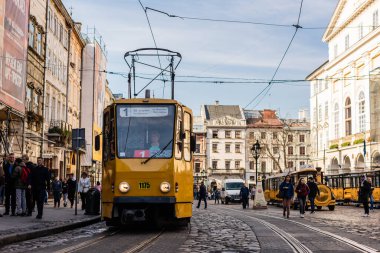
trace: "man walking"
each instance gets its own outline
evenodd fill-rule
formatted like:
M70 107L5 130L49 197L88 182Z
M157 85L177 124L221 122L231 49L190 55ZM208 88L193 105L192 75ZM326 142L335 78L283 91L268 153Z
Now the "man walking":
M240 196L242 200L243 209L247 209L246 208L248 204L249 194L250 192L247 186L246 185L245 183L241 188L240 191Z
M68 198L70 202L71 208L73 208L74 201L76 188L76 181L73 177L73 174L69 174L69 179L67 180L67 184Z
M37 160L37 165L33 171L32 172L30 178L30 182L28 188L32 190L34 199L37 203L37 207L38 213L36 217L38 219L42 219L44 202L45 197L46 193L46 189L50 187L50 178L48 168L46 168L43 164L43 160L40 156Z
M26 199L27 215L27 216L31 216L33 211L34 207L33 195L31 189L27 188L26 189L25 195ZM25 164L30 173L29 176L30 177L30 175L34 169L35 168L35 164L29 161L29 156L25 154L22 156L22 160ZM30 181L30 178L29 177L28 182Z
M199 193L199 198L197 208L199 208L202 200L203 198L205 205L205 209L207 209L207 202L206 197L207 199L207 193L206 186L205 186L203 181L202 181L200 186Z
M309 188L309 191L308 198L310 202L311 208L311 214L315 213L315 201L316 195L320 196L320 192L317 185L314 181L314 178L310 176L307 184Z
M15 169L15 158L14 153L10 153L8 156L7 160L3 167L4 174L5 178L5 211L4 215L9 215L11 209L11 215L15 217L16 201L16 191L14 183L14 179L12 177L13 173Z
M363 204L364 209L364 213L363 217L368 217L369 215L369 201L371 190L371 185L366 179L364 175L361 177L361 181L359 191L359 202L362 202Z

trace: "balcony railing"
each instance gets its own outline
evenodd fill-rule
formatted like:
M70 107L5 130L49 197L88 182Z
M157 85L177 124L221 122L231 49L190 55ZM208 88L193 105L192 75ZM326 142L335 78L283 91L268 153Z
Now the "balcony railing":
M56 146L68 146L71 142L72 132L72 128L71 124L61 120L51 120L50 123L49 129L47 134L49 139L53 141L54 141Z

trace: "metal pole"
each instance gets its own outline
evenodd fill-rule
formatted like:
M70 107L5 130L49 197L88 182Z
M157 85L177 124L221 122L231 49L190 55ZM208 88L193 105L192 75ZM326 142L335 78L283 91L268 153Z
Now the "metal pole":
M174 80L175 76L173 64L173 55L171 58L170 68L171 76L171 87L172 85L171 89L172 87L171 95L171 99L174 99Z
M133 55L132 57L132 64L133 74L134 90L134 97L135 97L137 96L136 91L136 84L135 79L136 81L135 70L135 60Z
M80 137L78 136L76 140L77 143L76 148L76 180L75 197L75 215L77 215L77 211L78 195L78 189L79 179L78 177L80 168L79 165L80 164L79 157L79 139ZM78 134L79 135L79 131Z
M129 73L128 76L128 98L131 99L132 98L131 85L131 73Z
M256 178L255 176L256 182L256 188L258 184L258 160L257 151L255 151L255 155L256 165Z

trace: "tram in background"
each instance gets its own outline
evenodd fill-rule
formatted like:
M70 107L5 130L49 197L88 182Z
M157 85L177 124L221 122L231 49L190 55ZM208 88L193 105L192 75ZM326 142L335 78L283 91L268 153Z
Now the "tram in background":
M193 119L192 110L174 99L174 71L181 59L181 54L166 49L152 48L144 48L125 53L125 59L130 69L128 92L128 99L120 99L115 101L104 110L103 119L102 146L103 161L102 180L102 219L110 226L127 225L138 222L147 222L161 227L167 223L174 224L188 224L192 215L193 187L193 153L195 149L195 137L192 131ZM154 78L139 91L136 89L135 65L140 63L144 66L152 66L152 63L143 63L143 57L150 57L157 61L157 57L163 57L159 67L154 67L162 71ZM171 99L150 98L150 91L145 88L164 72L168 72L171 79L172 88ZM100 134L95 139L96 149L100 149ZM145 98L136 98L144 88L146 92ZM165 58L169 62L167 67L161 67ZM175 60L179 58L178 64L174 65ZM127 57L133 58L129 63ZM132 97L132 82L134 88Z
M330 187L323 183L323 176L321 171L316 169L301 169L303 170L286 173L281 173L271 176L267 177L265 180L265 186L264 195L267 202L271 204L278 204L282 203L282 199L278 198L279 188L280 184L283 182L286 175L291 175L291 181L295 186L300 178L305 178L305 183L309 177L313 177L318 186L320 192L320 196L316 196L315 205L319 211L322 207L327 207L332 212L335 208L335 203L336 205L335 197ZM297 197L296 199L297 194L295 192L294 199L294 208L297 208L298 202ZM311 205L310 204L307 200L307 205Z
M375 170L351 173L347 173L335 174L326 176L326 180L328 184L331 188L336 198L336 201L342 204L345 203L358 203L359 201L358 193L360 188L361 178L363 175L367 178L371 178L372 184L372 194L375 203L380 203L380 169Z

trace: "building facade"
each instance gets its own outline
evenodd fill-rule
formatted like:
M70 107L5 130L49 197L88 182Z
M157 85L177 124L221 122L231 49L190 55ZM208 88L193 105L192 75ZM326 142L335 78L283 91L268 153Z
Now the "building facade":
M245 135L246 122L242 109L236 105L220 105L217 101L215 105L203 105L201 108L201 116L206 128L206 151L208 179L209 181L216 180L222 180L228 178L240 178L245 179Z
M193 152L194 162L194 183L195 185L199 185L202 180L206 179L207 173L207 167L206 144L206 130L203 118L200 116L194 116L193 121L193 133L195 134L196 138L196 149L194 153Z
M330 174L355 171L359 172L380 166L379 126L380 122L379 110L380 106L378 100L380 94L378 75L380 64L380 47L379 43L380 35L379 20L380 2L371 0L361 1L348 1L340 0L323 37L323 41L328 44L329 52L329 59L307 77L311 85L311 95L310 99L311 119L312 160L315 167L322 167L324 171Z

